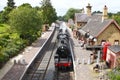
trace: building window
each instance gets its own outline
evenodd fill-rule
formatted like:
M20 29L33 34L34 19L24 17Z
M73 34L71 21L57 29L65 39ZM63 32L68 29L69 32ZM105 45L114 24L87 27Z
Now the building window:
M102 40L101 43L102 46L105 44L106 40Z
M119 40L115 40L114 43L114 45L119 45Z

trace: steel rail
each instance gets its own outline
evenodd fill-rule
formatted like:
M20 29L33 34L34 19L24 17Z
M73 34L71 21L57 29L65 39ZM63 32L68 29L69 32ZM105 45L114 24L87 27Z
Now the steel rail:
M48 38L48 40L46 40L44 44L42 46L38 51L34 57L31 61L27 66L23 74L19 80L26 80L25 77L28 72L29 72L29 68L30 70L32 66L33 68L33 64L34 65L36 60L39 59L40 56L44 54L41 54L44 52L44 48L48 45L48 42L49 44L55 32L55 28L56 29L55 27L53 31L51 34ZM38 62L39 62L39 61L38 60Z

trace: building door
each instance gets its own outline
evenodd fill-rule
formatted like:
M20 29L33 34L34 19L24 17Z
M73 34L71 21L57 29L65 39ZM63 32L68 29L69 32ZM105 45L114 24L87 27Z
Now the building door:
M114 68L115 66L115 56L111 54L110 55L110 61L109 65L110 63L110 68Z

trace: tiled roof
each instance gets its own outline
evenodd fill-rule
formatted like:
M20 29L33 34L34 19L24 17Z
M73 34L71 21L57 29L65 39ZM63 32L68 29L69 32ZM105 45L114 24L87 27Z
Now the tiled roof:
M87 22L89 18L87 15L88 14L79 13L75 13L75 18L76 20L74 21L81 22Z
M90 31L90 35L95 36L93 37L97 37L98 33L99 33L107 27L110 23L110 22L114 21L111 19L107 19L102 21L102 15L98 15L94 14L96 15L92 15L89 19L87 23L83 28L82 26L82 30L86 32L89 30Z
M113 52L116 53L120 52L120 45L112 45L114 46L109 46L108 49L109 49Z
M79 31L83 33L81 34L84 34L89 31L90 35L94 37L98 37L100 34L101 33L113 22L119 30L120 30L120 29L117 23L112 19L108 19L102 20L102 14L100 13L96 13L90 16L87 16L87 14L79 13L75 13L75 18L76 20L74 21L81 22L87 22L85 26L82 27Z

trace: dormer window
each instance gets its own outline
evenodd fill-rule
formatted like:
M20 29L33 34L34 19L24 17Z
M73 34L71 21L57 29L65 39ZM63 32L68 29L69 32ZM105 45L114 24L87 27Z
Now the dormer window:
M119 45L119 40L115 40L114 43L114 45Z
M101 43L102 46L105 44L106 40L102 40Z

